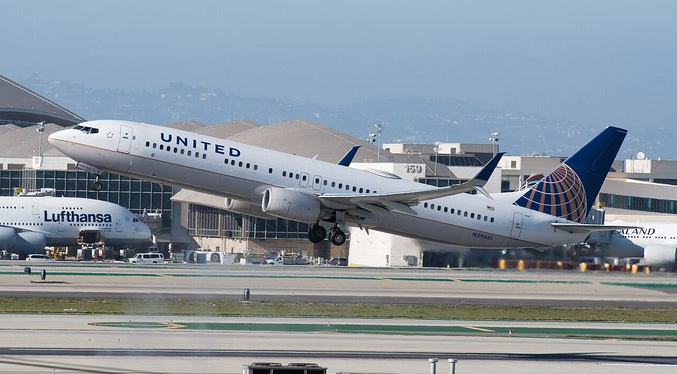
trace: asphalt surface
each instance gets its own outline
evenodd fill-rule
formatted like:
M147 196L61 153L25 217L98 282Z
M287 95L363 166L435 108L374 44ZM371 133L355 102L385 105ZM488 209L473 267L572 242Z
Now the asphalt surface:
M0 314L0 373L242 373L242 367L253 362L316 362L331 372L413 373L430 372L428 358L439 358L438 373L450 370L449 358L458 360L456 373L572 373L674 373L677 369L677 342L666 338L677 335L677 326L668 324L564 323L553 322L408 320L203 317L155 315ZM31 264L32 275L23 274L25 263L0 262L0 297L131 298L137 300L171 298L206 299L219 298L241 299L244 287L251 290L251 300L281 300L342 302L512 305L677 307L677 279L674 274L585 273L550 271L496 271L440 269L371 269L271 266L208 266L182 265L136 266L117 264ZM45 268L48 277L42 282L37 274Z

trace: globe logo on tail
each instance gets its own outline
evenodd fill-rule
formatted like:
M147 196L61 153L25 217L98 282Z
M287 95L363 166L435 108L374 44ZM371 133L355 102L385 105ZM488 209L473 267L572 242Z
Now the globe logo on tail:
M538 183L530 190L520 197L515 203L520 206L537 211L573 221L583 223L586 217L587 201L585 190L582 182L578 175L566 164L562 164L545 178Z

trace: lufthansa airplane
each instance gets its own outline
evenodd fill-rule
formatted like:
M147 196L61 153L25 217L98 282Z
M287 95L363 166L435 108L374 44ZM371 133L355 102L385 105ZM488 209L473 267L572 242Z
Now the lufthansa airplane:
M501 155L497 155L471 180L463 184L441 188L404 180L393 174L374 170L362 170L230 141L160 126L117 120L99 120L87 122L49 135L49 142L66 155L77 161L80 168L98 174L107 171L223 196L225 209L267 218L280 218L310 223L309 238L314 243L328 238L334 246L343 244L347 238L341 227L349 225L435 242L473 248L548 248L565 243L580 242L593 230L610 230L608 226L583 224L627 132L610 126L528 191L490 195L482 188L495 168ZM320 222L329 222L331 227L328 232ZM464 193L473 190L481 192L475 195Z
M78 237L88 234L96 237L100 236L106 245L122 245L149 242L151 234L147 225L139 221L135 215L124 207L108 202L91 199L68 197L37 196L19 196L13 197L5 196L0 198L0 250L16 253L22 256L35 253L44 253L45 246L78 246Z

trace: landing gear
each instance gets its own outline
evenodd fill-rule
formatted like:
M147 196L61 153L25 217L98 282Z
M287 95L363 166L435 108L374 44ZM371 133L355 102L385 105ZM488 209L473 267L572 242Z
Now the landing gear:
M310 227L308 235L309 235L309 240L313 243L318 243L324 240L327 236L327 232L325 228L317 223L315 223Z
M93 190L98 192L99 191L102 189L102 184L99 179L100 179L100 176L97 175L95 181L91 184L90 188Z
M335 246L339 246L343 245L346 241L346 234L337 226L332 227L328 234L326 229L318 223L314 223L310 228L308 234L309 240L313 243L319 243L328 237L330 242Z
M344 232L339 228L336 226L330 230L329 235L329 239L332 244L336 246L340 246L344 244L346 240L346 236Z

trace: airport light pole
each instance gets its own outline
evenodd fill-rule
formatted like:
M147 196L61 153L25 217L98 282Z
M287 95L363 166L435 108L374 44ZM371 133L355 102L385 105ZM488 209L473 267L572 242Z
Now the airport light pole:
M43 135L45 128L45 123L46 122L42 121L38 123L38 127L36 130L39 134L38 155L38 161L37 165L39 169L42 165L43 154L42 151L42 141Z
M434 174L436 178L437 176L437 167L439 150L440 146L443 143L439 142L434 142L435 161L434 166Z
M375 132L368 135L367 142L374 143L375 143L377 138L378 138L377 152L377 162L380 162L381 137L381 136L384 123L383 122L380 124L373 124L376 129L376 131Z
M495 156L497 152L497 143L499 139L498 137L500 134L500 133L496 131L492 131L490 134L489 140L491 141L492 145L492 152L493 156Z

